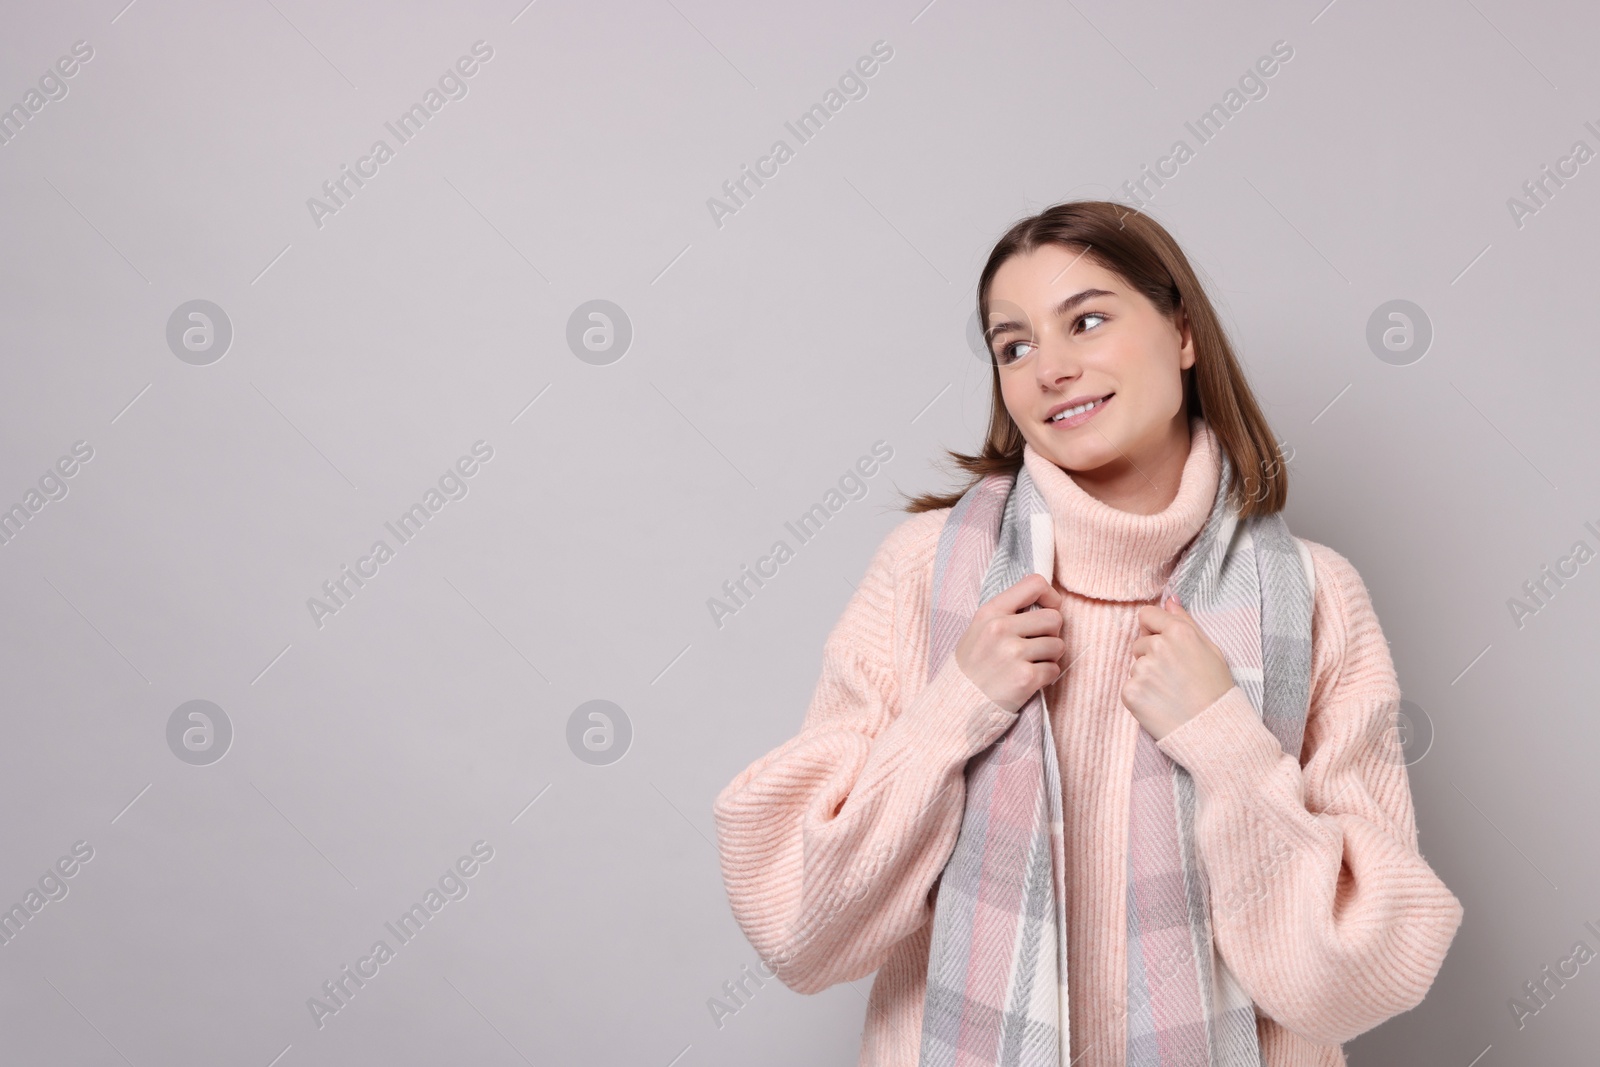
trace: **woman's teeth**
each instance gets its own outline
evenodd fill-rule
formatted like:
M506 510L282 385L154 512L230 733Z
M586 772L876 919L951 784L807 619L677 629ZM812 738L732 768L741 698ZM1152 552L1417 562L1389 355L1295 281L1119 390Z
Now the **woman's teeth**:
M1103 403L1106 398L1100 399L1086 403L1077 407L1066 409L1046 421L1060 421L1085 412Z

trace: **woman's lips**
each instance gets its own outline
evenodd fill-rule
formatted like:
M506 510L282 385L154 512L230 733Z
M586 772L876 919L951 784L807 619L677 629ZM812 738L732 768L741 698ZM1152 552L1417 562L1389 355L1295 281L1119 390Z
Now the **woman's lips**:
M1046 420L1047 424L1055 429L1072 428L1084 424L1095 416L1109 404L1110 400L1114 398L1115 394L1110 394L1086 411L1074 416L1054 421Z

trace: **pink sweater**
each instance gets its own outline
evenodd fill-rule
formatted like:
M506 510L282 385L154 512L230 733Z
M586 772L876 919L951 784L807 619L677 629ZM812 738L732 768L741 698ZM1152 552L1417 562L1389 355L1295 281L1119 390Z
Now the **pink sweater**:
M1382 728L1400 692L1392 659L1363 582L1349 561L1327 546L1301 540L1315 566L1312 695L1300 762L1285 754L1237 686L1157 744L1193 776L1198 794L1197 845L1211 885L1214 933L1220 954L1256 1005L1261 1049L1268 1067L1343 1067L1341 1043L1420 1003L1435 978L1462 918L1462 906L1420 855L1407 771ZM964 764L1007 728L1012 716L975 686L951 656L932 683L926 679L930 587L936 543L949 508L910 516L887 535L825 644L821 674L798 735L751 764L720 792L713 806L724 880L734 916L770 971L796 992L811 993L876 972L858 1064L915 1067L920 1039L935 883L958 835L964 800ZM1119 701L1141 604L1155 603L1179 553L1202 527L1220 475L1220 457L1206 423L1196 418L1179 493L1162 513L1138 516L1100 503L1029 446L1023 457L1053 514L1069 670L1045 691L1061 763L1067 857L1070 1030L1076 1067L1123 1067L1125 1059L1127 851L1131 772L1139 723Z

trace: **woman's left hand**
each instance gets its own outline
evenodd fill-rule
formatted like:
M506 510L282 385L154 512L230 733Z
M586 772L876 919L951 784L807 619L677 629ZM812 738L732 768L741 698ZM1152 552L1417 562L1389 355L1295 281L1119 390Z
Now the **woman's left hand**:
M1134 658L1129 676L1121 691L1122 702L1156 741L1209 707L1235 684L1221 649L1208 638L1175 596L1168 599L1165 606L1143 605L1137 613L1142 633L1130 646Z

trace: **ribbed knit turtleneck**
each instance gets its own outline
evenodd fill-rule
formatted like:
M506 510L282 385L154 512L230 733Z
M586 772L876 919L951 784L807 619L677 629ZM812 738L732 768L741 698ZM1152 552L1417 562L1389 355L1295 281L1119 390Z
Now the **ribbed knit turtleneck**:
M1220 454L1209 426L1198 416L1190 416L1191 445L1176 496L1164 510L1144 516L1105 505L1080 487L1066 471L1028 445L1024 445L1023 461L1051 511L1056 548L1055 581L1062 588L1094 599L1124 602L1148 602L1159 596L1183 548L1201 531L1212 507L1221 474Z

